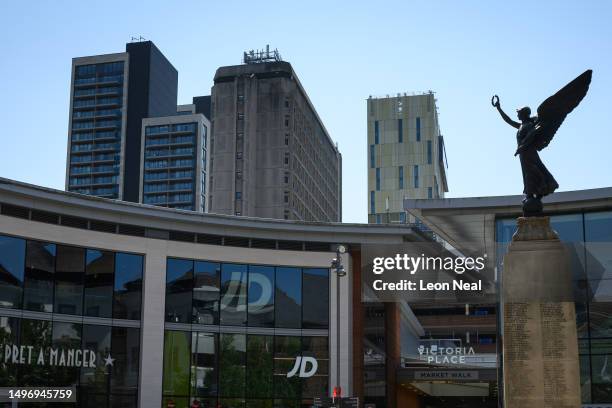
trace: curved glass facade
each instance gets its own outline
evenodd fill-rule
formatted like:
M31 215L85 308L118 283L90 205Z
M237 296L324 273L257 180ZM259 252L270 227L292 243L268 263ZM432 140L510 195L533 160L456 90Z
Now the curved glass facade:
M190 407L198 404L202 407L299 407L312 405L313 398L328 396L329 352L328 336L329 316L329 270L321 268L305 268L213 262L170 258L167 262L166 299L166 326L164 348L163 406ZM308 373L301 378L299 372L291 373L304 357L310 357L317 362L313 375L309 372L313 367L306 364L304 370Z
M38 241L0 235L0 376L2 386L76 386L79 406L106 407L110 406L133 407L137 405L140 352L141 293L143 270L143 256Z

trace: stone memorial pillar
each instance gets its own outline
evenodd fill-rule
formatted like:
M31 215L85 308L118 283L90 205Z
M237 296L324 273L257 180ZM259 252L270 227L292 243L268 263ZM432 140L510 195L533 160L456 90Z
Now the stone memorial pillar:
M503 264L502 291L503 319L503 371L505 408L581 408L580 376L575 315L569 255L550 226L549 217L520 217L518 221L518 229L513 238Z

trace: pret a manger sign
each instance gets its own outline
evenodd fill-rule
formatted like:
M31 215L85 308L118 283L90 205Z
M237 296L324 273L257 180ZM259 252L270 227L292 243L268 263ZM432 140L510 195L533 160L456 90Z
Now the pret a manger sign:
M54 348L52 347L39 347L28 345L22 345L6 344L2 346L1 361L7 364L68 367L86 367L97 368L97 359L96 351L88 349ZM105 366L112 366L115 360L109 354L103 360Z

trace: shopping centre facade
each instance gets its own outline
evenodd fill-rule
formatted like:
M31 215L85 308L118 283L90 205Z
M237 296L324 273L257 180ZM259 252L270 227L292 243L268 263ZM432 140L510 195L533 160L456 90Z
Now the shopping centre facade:
M353 270L358 267L358 248L361 243L392 243L424 238L408 227L311 223L200 214L80 195L1 179L0 186L0 312L2 353L0 383L7 385L34 386L77 385L80 406L190 406L195 399L203 406L311 406L314 397L326 397L339 379L344 395L354 395L355 334L353 304L360 301ZM347 244L353 252L341 255L347 275L339 279L340 305L336 304L336 277L330 268L337 243ZM337 326L341 334L338 346Z
M521 202L514 197L407 201L406 208L432 230L425 231L405 225L309 223L195 213L86 196L0 179L0 383L10 386L76 386L80 406L203 407L312 407L315 398L329 396L334 386L341 385L343 395L356 396L375 407L497 406L499 376L497 303L418 305L362 302L362 249L371 244L436 243L440 237L460 251L473 253L484 250L501 261L504 247L496 241L507 241ZM612 236L612 188L558 194L548 204L554 225L565 240L573 230L584 251L585 275L575 280L585 297L577 306L583 380L583 402L611 402L612 383L607 383L607 350L612 349L608 306L612 296L607 283L612 273ZM415 365L425 346L452 341L473 347L473 354L460 369L440 363ZM331 266L337 244L347 244L348 252L340 256L347 275L339 278ZM482 243L483 247L467 247L468 243Z

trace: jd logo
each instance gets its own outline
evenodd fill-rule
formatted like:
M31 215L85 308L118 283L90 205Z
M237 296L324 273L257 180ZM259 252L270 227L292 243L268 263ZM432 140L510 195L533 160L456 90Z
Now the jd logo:
M287 378L291 378L297 374L301 378L308 378L313 376L316 372L318 368L318 363L316 359L312 357L297 356L294 366L288 374L287 372ZM307 366L310 362L311 367L309 371L307 371ZM299 374L297 373L299 369Z

